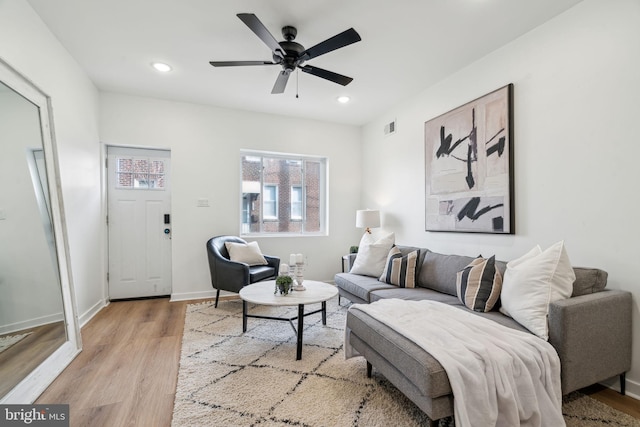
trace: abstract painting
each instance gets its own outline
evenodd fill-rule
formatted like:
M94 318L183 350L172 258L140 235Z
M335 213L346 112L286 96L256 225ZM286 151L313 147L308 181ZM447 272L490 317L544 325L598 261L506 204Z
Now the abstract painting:
M513 111L512 104L514 86L510 84L426 122L425 127L426 231L444 231L513 234L515 230L513 202Z

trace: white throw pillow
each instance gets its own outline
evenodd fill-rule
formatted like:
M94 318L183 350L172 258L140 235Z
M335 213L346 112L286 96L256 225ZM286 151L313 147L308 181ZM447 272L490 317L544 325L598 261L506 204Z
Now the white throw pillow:
M365 233L361 239L357 255L350 273L375 277L380 277L384 269L389 252L395 242L395 236L392 231L391 233L381 233L371 234Z
M501 312L511 317L530 331L541 338L548 340L548 312L550 303L557 300L569 298L573 290L573 283L576 279L575 274L564 246L564 242L560 241L543 251L537 246L521 257L508 263L504 277L501 294Z
M262 254L259 247L258 243L254 241L246 244L242 243L229 242L225 242L225 246L229 254L231 262L232 261L245 263L251 266L256 265L267 265L268 263Z

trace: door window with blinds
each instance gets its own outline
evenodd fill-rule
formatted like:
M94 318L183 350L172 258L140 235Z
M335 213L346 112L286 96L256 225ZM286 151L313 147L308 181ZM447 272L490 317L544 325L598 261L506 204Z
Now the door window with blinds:
M145 158L133 157L116 157L116 181L117 188L122 189L157 190L165 190L165 166L164 159Z
M241 236L267 235L326 235L327 159L322 157L241 150Z

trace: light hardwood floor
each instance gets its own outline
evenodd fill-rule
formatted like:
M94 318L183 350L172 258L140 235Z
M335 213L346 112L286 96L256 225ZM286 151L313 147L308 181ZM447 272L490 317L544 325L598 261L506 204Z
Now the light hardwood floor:
M99 313L82 330L83 351L40 397L36 403L69 403L71 426L113 427L126 426L163 427L171 424L185 314L187 302L172 302L164 298L158 299L113 302ZM595 386L582 391L593 397L635 417L640 419L640 402L601 386Z

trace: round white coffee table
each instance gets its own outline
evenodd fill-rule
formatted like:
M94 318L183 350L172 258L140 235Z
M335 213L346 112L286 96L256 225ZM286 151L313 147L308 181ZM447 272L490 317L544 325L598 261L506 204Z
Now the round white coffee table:
M239 293L243 301L243 332L246 332L247 326L247 317L285 321L290 323L297 335L297 347L296 360L300 360L302 353L303 329L303 320L306 316L322 312L322 323L326 326L326 301L338 295L337 287L323 282L308 280L304 280L305 291L294 291L287 295L274 294L275 284L275 280L269 280L255 283L242 288ZM247 302L261 305L284 306L298 306L298 315L291 318L274 317L248 314ZM317 310L306 313L304 311L305 304L313 304L315 303L321 303L321 308ZM292 322L297 319L297 328Z

